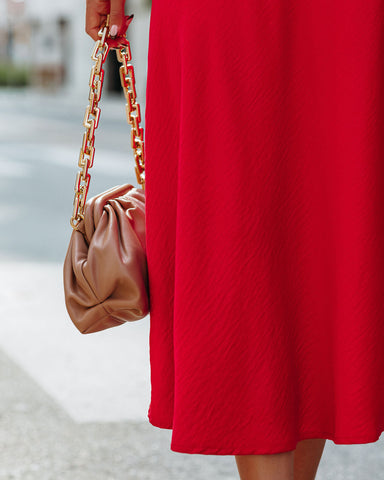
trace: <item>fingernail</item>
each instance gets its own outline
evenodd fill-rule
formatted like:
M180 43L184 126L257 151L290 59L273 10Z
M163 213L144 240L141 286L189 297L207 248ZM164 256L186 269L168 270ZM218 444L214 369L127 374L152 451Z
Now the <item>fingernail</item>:
M110 34L112 37L116 36L116 35L118 31L118 26L116 25L112 25L110 29Z

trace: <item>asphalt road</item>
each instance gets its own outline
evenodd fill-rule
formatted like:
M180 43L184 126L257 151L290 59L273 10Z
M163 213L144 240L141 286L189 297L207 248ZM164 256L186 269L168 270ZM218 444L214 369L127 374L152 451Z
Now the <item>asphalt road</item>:
M0 91L0 219L1 225L0 252L8 258L45 261L63 261L71 230L69 223L73 208L74 185L80 148L85 129L82 124L88 96L81 100L64 96L40 94L22 90ZM129 182L137 186L130 140L130 128L125 119L125 100L122 94L119 98L101 100L101 117L95 140L96 154L93 168L89 170L91 174L89 197L115 185ZM144 115L142 114L142 125L144 129Z

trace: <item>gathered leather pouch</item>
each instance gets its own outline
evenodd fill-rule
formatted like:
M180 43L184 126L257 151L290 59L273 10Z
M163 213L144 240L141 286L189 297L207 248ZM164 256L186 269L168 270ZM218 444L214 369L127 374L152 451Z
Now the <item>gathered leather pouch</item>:
M126 38L118 39L107 38L109 15L106 24L99 32L100 39L96 41L92 55L95 65L91 68L89 101L84 119L85 131L78 164L81 169L77 174L75 185L74 209L70 222L73 229L63 267L63 279L66 308L72 321L81 333L92 333L143 318L149 313L149 292L145 237L145 182L143 130L139 125L141 119L139 105L136 101L135 80L133 66L127 62L131 59L130 45ZM116 186L86 201L90 178L88 170L93 164L95 150L94 145L94 132L98 125L100 114L98 103L100 99L104 75L103 64L111 47L116 49L117 58L122 64L120 68L120 79L127 102L126 106L127 120L131 126L131 140L135 161L135 172L139 187L128 184ZM127 27L134 15L132 15L124 18Z

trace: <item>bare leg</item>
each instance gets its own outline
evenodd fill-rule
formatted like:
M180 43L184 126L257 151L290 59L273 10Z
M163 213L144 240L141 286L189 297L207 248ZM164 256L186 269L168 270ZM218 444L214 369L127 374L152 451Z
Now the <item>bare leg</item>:
M294 480L315 480L316 475L325 444L326 439L306 439L298 442L294 453Z
M315 480L316 475L323 451L327 439L306 439L298 442L295 450L276 454L260 455L235 455L236 463L241 480Z
M236 462L238 470L240 476L240 480L294 480L294 450L275 454L259 455L235 455Z

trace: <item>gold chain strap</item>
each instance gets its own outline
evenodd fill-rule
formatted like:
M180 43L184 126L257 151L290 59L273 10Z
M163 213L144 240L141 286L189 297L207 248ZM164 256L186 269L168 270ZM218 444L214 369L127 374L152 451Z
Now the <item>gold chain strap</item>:
M96 41L91 57L95 62L91 69L89 84L90 88L89 95L89 104L86 108L83 124L86 129L83 138L78 164L81 170L77 174L74 187L75 193L73 204L74 208L70 223L73 229L77 229L79 222L83 219L90 178L88 171L93 165L95 150L94 144L95 136L95 130L98 126L100 115L100 108L98 104L101 94L104 76L103 64L111 47L106 43L106 36L108 31L109 19L109 14L106 23L98 33L100 39ZM144 150L143 129L139 126L141 121L140 106L136 101L135 78L133 66L128 63L132 58L129 43L116 49L117 60L122 64L119 69L121 83L127 102L125 106L127 121L131 126L131 141L135 162L135 171L138 184L145 190L145 171Z

